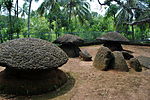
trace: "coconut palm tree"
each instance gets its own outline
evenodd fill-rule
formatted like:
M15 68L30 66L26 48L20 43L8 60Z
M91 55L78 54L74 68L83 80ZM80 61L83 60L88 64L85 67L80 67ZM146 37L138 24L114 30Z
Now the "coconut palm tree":
M113 17L114 25L115 26L116 19L116 15L119 9L120 9L119 6L118 6L115 4L110 4L109 8L107 9L105 14L106 18L109 17L113 16L111 17Z
M8 11L9 21L9 26L8 30L9 28L8 34L9 34L8 38L9 40L13 39L13 35L12 24L12 15L11 11L12 13L13 4L13 0L2 0L1 3L1 7L2 5L4 9Z
M148 15L150 18L150 13L149 13L150 11L149 6L150 0L105 0L105 2L103 4L99 1L101 0L98 0L100 5L106 5L110 6L111 2L114 1L120 6L120 8L116 14L115 17L116 15L116 30L122 31L126 31L126 33L129 27L129 25L127 24L124 23L132 23L134 21L138 20L142 18L148 18ZM131 25L132 29L132 36L134 40L134 29L133 25Z
M117 19L116 26L118 30L119 30L123 29L124 25L126 26L126 29L128 29L128 25L126 25L123 23L132 23L134 21L145 18L148 18L148 15L150 18L150 9L149 11L145 9L149 9L147 5L147 1L146 3L147 0L125 0L127 1L123 4L128 8L130 9L126 9L122 7L118 13L117 15ZM135 26L131 25L132 29L132 37L134 40L134 27Z
M2 3L3 4L1 0L0 3L0 16L2 11L2 5L3 7Z
M43 15L48 19L49 23L49 28L54 31L55 31L56 35L57 38L58 36L57 31L58 31L61 26L61 25L60 21L63 20L63 14L61 13L63 13L60 8L62 8L60 6L60 2L56 0L44 0L44 1L40 6L37 11L38 11L38 13L42 16ZM52 23L54 22L56 24L58 25L53 25Z
M67 0L69 1L65 1L64 4L64 9L66 13L66 15L68 15L69 24L71 24L71 19L72 17L77 18L80 20L78 21L82 23L82 25L85 21L85 20L89 18L90 15L91 17L90 12L90 7L89 3L85 0Z
M84 23L85 19L88 19L90 14L89 8L90 10L89 3L84 0L58 0L60 1L56 0L44 0L44 1L39 8L38 11L41 14L47 13L52 16L51 17L53 20L52 15L53 17L55 16L54 20L56 17L56 19L60 18L58 17L60 14L60 13L68 19L68 25L71 25L71 19L73 18L77 19L82 23ZM60 21L62 19L61 17Z
M31 9L32 1L34 0L25 0L29 3L28 14L28 37L30 37L29 33L30 35L30 17ZM33 1L38 2L40 0L35 0Z
M29 7L26 0L23 5L20 9L21 17L25 19L25 15L28 15L28 9Z

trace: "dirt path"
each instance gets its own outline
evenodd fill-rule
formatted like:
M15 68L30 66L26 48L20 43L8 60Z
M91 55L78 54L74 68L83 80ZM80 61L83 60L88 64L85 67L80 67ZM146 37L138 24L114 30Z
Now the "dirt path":
M14 97L10 99L5 97L1 97L0 100L150 100L150 70L145 70L145 69L141 72L135 72L131 70L130 72L122 72L110 71L104 72L106 71L100 71L96 69L92 66L92 61L88 62L81 61L80 59L76 58L70 58L67 64L60 68L65 72L70 73L74 80L72 83L67 83L62 89L57 91L53 93L48 93L41 95L34 96L28 97L21 96L17 97ZM133 55L136 56L141 55L150 57L150 47L142 46L134 46L124 45L123 48L130 51L134 52ZM97 50L100 46L88 46L86 47L81 47L81 49L86 49L93 57L94 58L96 54ZM70 87L71 88L67 89L66 88L70 86Z

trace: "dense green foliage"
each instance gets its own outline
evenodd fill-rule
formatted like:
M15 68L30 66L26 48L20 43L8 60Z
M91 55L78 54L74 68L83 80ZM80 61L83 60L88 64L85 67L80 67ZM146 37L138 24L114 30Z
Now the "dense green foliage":
M85 0L43 0L43 2L39 8L35 11L31 11L31 6L33 1L37 1L38 3L38 0L23 0L25 1L23 7L20 7L18 4L19 0L0 0L0 41L3 42L10 39L26 37L32 37L44 39L49 41L53 41L54 40L59 36L68 33L77 35L85 39L90 40L94 40L99 36L109 31L118 31L123 34L128 38L132 40L140 40L150 38L150 23L144 23L136 25L131 25L126 23L131 23L135 21L139 21L148 18L150 18L150 0L114 0L105 0L104 4L100 4L103 6L103 5L107 5L106 12L104 16L100 15L96 12L92 12L90 9L90 3ZM116 3L112 3L112 1L115 1Z

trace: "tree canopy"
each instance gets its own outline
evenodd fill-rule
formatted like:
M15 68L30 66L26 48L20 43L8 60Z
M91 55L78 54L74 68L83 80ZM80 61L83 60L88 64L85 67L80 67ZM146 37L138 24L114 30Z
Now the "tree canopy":
M77 35L85 39L90 40L94 40L99 36L109 31L117 31L124 35L129 39L134 40L138 40L145 39L150 37L150 0L105 0L102 4L100 0L98 0L99 6L107 6L105 9L105 14L101 15L96 12L91 11L91 7L90 2L92 1L84 0L44 0L37 10L33 11L31 8L32 6L32 2L34 1L38 2L39 0L24 0L23 6L19 5L20 0L1 0L0 3L0 37L1 42L12 39L26 37L33 37L45 39L49 41L52 41L59 36L63 34L72 34ZM102 11L100 9L99 13Z

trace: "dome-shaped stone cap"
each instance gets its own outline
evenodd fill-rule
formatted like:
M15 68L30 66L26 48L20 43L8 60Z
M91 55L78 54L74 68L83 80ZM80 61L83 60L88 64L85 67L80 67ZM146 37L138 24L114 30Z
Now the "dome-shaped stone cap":
M100 37L99 37L95 40L107 41L120 42L129 42L129 40L125 37L119 33L117 32L109 32L105 34Z
M7 68L17 69L24 70L42 70L54 68L60 67L68 61L68 57L64 51L55 45L50 42L44 40L32 38L22 38L20 39L15 39L1 44L0 47L0 66L3 66Z
M84 40L77 36L69 34L66 34L62 36L57 38L53 43L64 44L71 44L69 43L73 44L78 45L83 43L84 41Z

